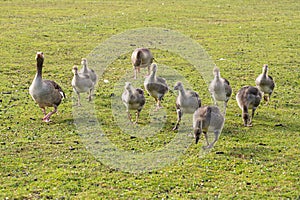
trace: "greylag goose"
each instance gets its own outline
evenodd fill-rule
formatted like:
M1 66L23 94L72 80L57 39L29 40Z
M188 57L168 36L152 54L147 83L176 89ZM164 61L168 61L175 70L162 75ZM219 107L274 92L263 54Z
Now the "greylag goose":
M96 82L97 84L97 77L98 79L97 75L94 70L89 68L87 63L87 59L86 58L82 58L81 65L82 63L82 67L80 71L79 72L79 73L84 74L89 76L95 86Z
M75 65L72 69L72 70L74 74L73 78L71 83L74 91L78 96L78 100L77 105L81 106L80 99L80 93L88 92L89 96L88 97L89 101L91 101L91 94L94 87L94 84L92 80L88 75L84 74L82 74L78 73L78 67Z
M57 109L61 102L64 97L65 99L65 94L60 86L55 82L51 80L43 80L42 77L42 71L44 59L44 54L41 52L37 52L36 56L37 66L37 71L32 83L30 87L29 88L29 92L32 97L42 110L43 114L44 114L43 121L48 122L50 121L51 114L52 115L57 112ZM54 107L54 110L50 112L47 115L45 108L47 107Z
M252 119L253 121L255 111L259 105L262 98L262 94L261 93L257 87L249 86L243 86L238 92L236 96L236 99L239 106L242 111L242 117L244 121L244 126L252 126ZM251 119L250 119L248 111L249 108L252 108L252 114Z
M138 48L134 50L131 57L131 61L133 66L134 72L134 79L138 78L137 77L137 72L140 72L140 68L144 68L147 67L148 69L148 76L150 73L150 66L152 63L154 59L152 54L149 49L145 48Z
M217 141L220 135L222 128L224 124L224 117L217 106L203 106L205 107L201 107L196 110L193 116L193 123L195 140L196 144L198 143L200 136L203 131L204 134L206 139L207 145L207 146L203 148L208 149L212 148ZM214 133L215 137L213 142L209 143L207 133L212 130Z
M213 71L214 77L214 78L210 84L209 86L209 90L213 98L215 105L218 106L217 102L219 101L223 101L224 103L224 115L226 112L226 107L232 93L232 89L227 79L221 77L219 68L215 67Z
M173 129L173 130L177 130L180 122L183 115L183 113L194 113L201 105L201 101L197 92L192 91L188 90L185 90L183 85L182 82L177 82L174 87L174 90L178 90L179 92L176 101L177 121L175 126Z
M266 64L264 64L262 72L256 79L255 84L256 82L256 85L263 94L264 98L264 100L268 103L269 101L275 86L275 83L272 77L268 75L268 65Z
M144 85L145 88L149 95L153 97L155 100L157 104L156 111L161 108L162 108L161 101L164 96L168 91L168 86L165 79L160 77L157 77L156 75L157 69L157 65L154 63L152 63L150 69L151 67L151 72L149 76L145 78Z
M133 123L137 123L138 121L139 115L145 103L145 99L143 90L138 88L134 88L131 84L130 82L126 82L125 85L124 89L125 89L122 95L122 100L125 106L126 106L126 110L128 117L131 123L131 117L130 110L136 110L136 121Z

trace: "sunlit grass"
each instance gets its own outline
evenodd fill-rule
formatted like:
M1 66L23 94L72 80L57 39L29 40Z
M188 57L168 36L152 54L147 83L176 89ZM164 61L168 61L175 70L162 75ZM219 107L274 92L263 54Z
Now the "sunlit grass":
M0 1L1 18L0 105L0 198L19 199L62 199L66 198L79 199L167 199L198 199L202 198L239 199L273 199L283 198L296 199L300 197L299 150L300 73L299 68L299 6L297 1L275 1L271 2L253 1L169 1L54 1L40 2L39 1ZM82 57L86 57L99 44L114 35L130 29L144 27L158 27L177 31L197 41L208 53L221 71L222 76L229 80L233 89L233 94L229 102L224 130L214 148L207 154L201 154L201 144L194 145L192 135L187 135L191 140L191 144L184 154L176 161L160 169L143 173L129 173L112 168L94 157L86 147L83 137L74 124L73 114L72 67L75 64L79 65ZM168 93L163 102L166 112L167 119L164 127L152 137L142 138L123 133L113 115L111 107L112 97L117 98L120 92L114 89L123 87L120 79L127 73L133 73L129 53L119 57L109 66L99 81L94 98L97 117L109 139L122 149L144 153L162 148L174 138L176 133L171 130L176 120L175 101L176 93ZM35 73L35 55L37 51L44 51L45 58L44 78L52 79L61 85L67 96L59 107L59 114L53 116L51 124L42 123L42 113L27 92ZM236 91L244 85L255 85L254 81L265 63L269 64L270 72L277 84L269 105L260 104L250 129L242 126L241 112L235 100ZM157 49L152 49L159 65L164 65L177 72L185 78L194 90L198 92L204 104L212 104L211 98L207 94L207 84L192 65L177 55ZM151 110L155 103L153 99L146 95L147 103L140 117L141 126L150 123ZM171 89L176 79L159 68L159 75L167 78ZM120 123L126 123L125 106L119 108L125 112L119 115L125 117ZM135 84L143 89L142 81ZM142 77L147 70L142 70ZM105 78L110 83L104 83Z

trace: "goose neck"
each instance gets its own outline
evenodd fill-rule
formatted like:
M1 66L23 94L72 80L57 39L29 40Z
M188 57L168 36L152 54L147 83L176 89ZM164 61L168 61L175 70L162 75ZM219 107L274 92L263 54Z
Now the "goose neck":
M264 68L263 71L263 75L265 78L268 74L268 72L267 68Z
M37 72L36 77L42 77L42 75L43 61L42 60L38 60L37 63Z
M184 88L182 87L180 87L179 90L179 94L182 96L186 96L186 93Z

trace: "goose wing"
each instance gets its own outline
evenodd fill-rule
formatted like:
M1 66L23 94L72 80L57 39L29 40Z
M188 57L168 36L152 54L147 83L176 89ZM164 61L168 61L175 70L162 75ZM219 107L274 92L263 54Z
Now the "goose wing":
M51 80L44 80L43 82L47 84L48 86L52 87L60 93L63 98L66 98L65 94L60 86L55 82Z

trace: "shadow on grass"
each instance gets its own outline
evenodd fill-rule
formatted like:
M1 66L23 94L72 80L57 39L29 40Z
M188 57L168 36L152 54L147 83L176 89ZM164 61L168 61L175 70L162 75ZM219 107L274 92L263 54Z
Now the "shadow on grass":
M270 159L268 159L272 154L276 154L279 152L267 146L267 144L261 143L258 144L254 145L251 147L235 147L230 150L227 154L229 156L244 159L250 160L258 157L264 160L264 161L268 161Z

